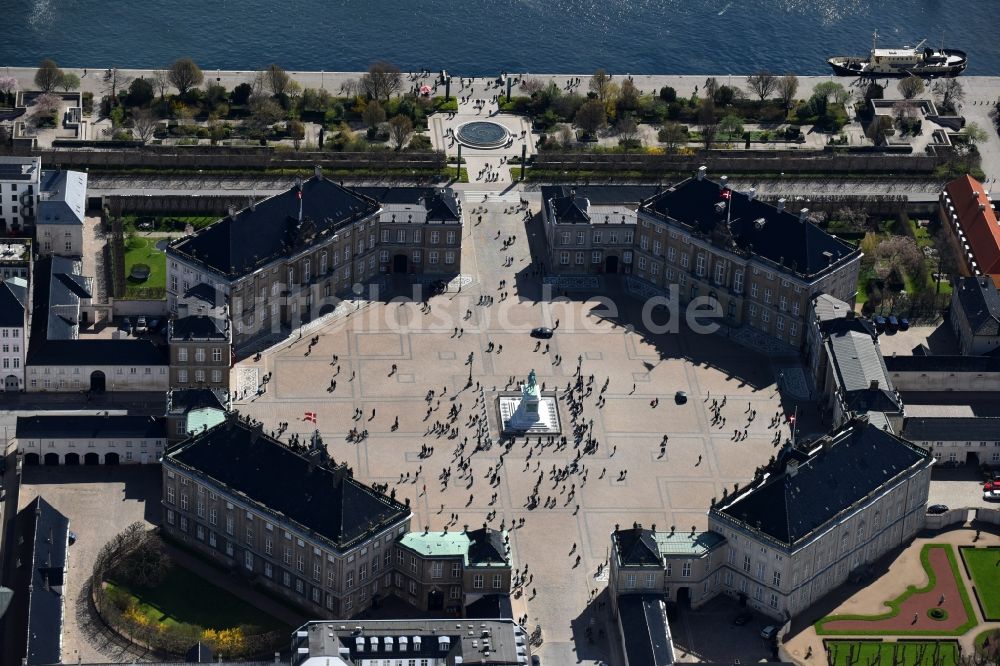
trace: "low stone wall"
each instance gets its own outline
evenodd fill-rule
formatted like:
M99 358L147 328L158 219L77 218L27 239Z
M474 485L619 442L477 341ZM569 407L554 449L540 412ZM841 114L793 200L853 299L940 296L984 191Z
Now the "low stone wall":
M931 530L941 530L953 525L964 523L968 516L968 509L963 508L959 509L953 509L945 513L939 514L926 514L925 528Z
M112 299L112 311L114 317L127 316L166 317L168 312L166 299L152 300Z
M1000 525L1000 508L995 509L991 508L977 508L976 519L977 521L994 525Z

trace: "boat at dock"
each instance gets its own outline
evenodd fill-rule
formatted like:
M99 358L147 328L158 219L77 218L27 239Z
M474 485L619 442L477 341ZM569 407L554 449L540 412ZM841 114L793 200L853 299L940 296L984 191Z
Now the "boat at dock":
M886 49L877 47L877 31L873 36L872 48L868 56L834 56L827 60L837 75L863 78L902 77L913 75L921 77L953 77L961 74L967 68L968 60L966 52L956 49L934 48L925 46L926 40L921 41L917 46Z

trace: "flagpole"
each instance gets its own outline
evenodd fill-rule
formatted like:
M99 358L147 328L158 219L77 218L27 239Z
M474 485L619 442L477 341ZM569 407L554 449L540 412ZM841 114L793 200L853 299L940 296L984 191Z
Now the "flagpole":
M795 436L797 425L797 410L798 408L796 404L794 411L791 438L792 444L795 445Z

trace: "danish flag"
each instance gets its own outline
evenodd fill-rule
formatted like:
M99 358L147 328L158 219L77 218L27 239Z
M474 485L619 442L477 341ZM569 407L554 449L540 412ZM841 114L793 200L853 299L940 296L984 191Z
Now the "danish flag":
M308 421L313 423L317 423L317 414L314 412L308 411L304 413L303 420Z
M725 200L729 201L731 199L732 193L730 189L722 189L721 192L721 197Z

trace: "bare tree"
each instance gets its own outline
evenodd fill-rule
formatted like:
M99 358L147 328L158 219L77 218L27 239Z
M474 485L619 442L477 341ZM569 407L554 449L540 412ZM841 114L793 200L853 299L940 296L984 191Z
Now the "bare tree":
M574 122L585 134L592 135L607 125L607 114L604 103L597 99L591 99L584 103L577 112L574 118Z
M394 146L397 151L402 149L413 133L413 124L409 117L402 115L397 115L389 120L389 129L390 137Z
M57 66L56 62L50 59L44 59L36 72L34 79L36 86L42 91L48 93L55 89L63 75L62 70Z
M40 126L46 120L52 120L62 104L62 99L57 95L53 93L45 93L34 98L29 118L32 125L36 127Z
M795 98L799 83L797 77L793 74L787 74L778 80L777 85L777 92L783 106L786 111L790 109Z
M61 78L60 77L59 85L63 90L65 92L78 89L80 86L81 81L79 76L70 72L65 72Z
M388 101L392 95L400 90L402 85L401 73L398 67L391 63L383 61L378 61L370 66L367 72L361 77L360 84L363 91L372 99Z
M204 78L203 74L199 67L189 58L181 58L173 63L168 71L168 79L173 86L177 88L181 96L185 95L190 89L201 84Z
M763 69L747 77L747 84L749 89L757 95L762 102L769 97L776 89L778 85L778 79L772 73L765 69Z
M156 127L156 118L150 110L145 108L134 108L131 110L132 122L132 130L134 137L146 144L153 137Z
M528 78L522 79L519 88L529 96L544 89L545 85L541 79L536 78Z
M674 153L679 146L687 142L687 133L679 123L673 122L666 122L658 132L658 140L663 143L665 148L668 153Z
M603 68L598 68L592 76L589 85L590 91L596 94L597 98L602 102L606 101L608 97L608 90L611 79Z
M244 123L254 136L265 138L269 129L285 116L285 112L273 98L263 95L253 95L248 102L249 117Z
M935 82L932 89L937 96L941 107L948 110L954 110L964 99L965 94L963 84L956 78L944 78Z
M119 68L113 66L105 71L102 78L103 82L103 90L111 97L111 105L114 106L118 104L118 91L123 88L127 87L132 80L133 77L125 75Z
M340 91L346 97L354 97L361 93L361 89L359 81L356 79L348 79L341 84Z
M628 113L621 116L616 124L616 128L620 139L620 143L626 151L633 146L637 144L641 144L638 125L631 113Z
M272 63L264 70L263 74L269 89L276 97L282 95L287 92L291 79L287 72L283 68L276 64Z
M0 94L5 94L10 93L16 90L18 85L17 78L12 76L0 76Z
M376 98L374 99L365 106L363 117L366 124L370 129L375 129L379 125L386 120L386 114L383 108Z
M924 85L923 80L919 77L912 74L898 81L897 88L906 100L911 100L924 91Z
M706 99L702 104L699 113L699 123L701 127L701 136L703 145L706 150L711 149L718 133L719 127L718 121L715 116L715 111L714 104L710 99Z
M167 89L171 84L166 70L153 70L151 78L151 82L155 89L157 89L161 100L165 99Z

